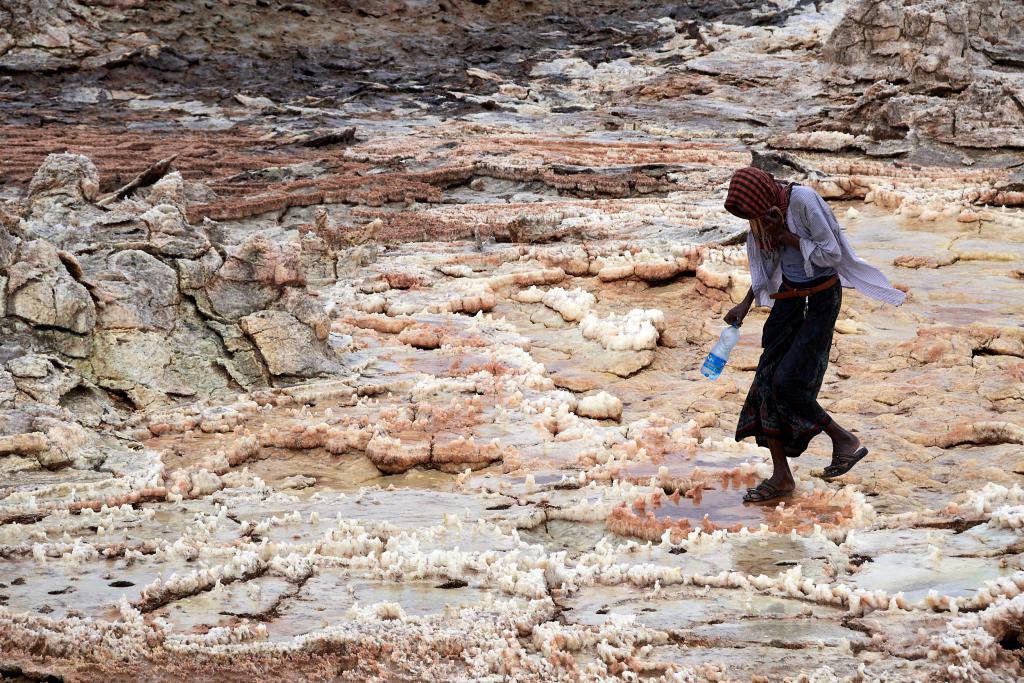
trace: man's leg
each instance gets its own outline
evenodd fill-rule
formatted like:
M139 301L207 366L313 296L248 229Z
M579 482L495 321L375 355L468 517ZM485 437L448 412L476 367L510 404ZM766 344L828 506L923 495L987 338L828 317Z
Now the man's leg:
M823 478L829 479L843 475L867 455L868 449L862 447L860 440L853 434L837 423L833 418L825 430L833 442L833 450L832 461L823 471Z
M832 440L833 446L833 455L850 455L855 453L861 446L860 440L852 433L843 427L832 418L829 424L824 430Z
M773 475L767 480L776 488L783 491L792 491L795 487L795 482L786 457L783 446L783 442L769 437L768 442L773 464Z

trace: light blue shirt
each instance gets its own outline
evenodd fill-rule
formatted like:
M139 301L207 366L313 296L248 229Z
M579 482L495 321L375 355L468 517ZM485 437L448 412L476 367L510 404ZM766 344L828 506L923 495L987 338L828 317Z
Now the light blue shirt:
M821 266L812 262L813 271L811 277L806 275L804 258L800 249L784 243L781 247L781 267L783 276L790 282L798 283L807 282L821 277L836 274L835 268L829 266Z

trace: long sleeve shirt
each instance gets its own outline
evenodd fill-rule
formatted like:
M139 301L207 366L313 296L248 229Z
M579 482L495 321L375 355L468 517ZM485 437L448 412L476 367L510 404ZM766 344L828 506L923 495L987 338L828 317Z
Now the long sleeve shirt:
M805 272L809 280L813 277L815 266L835 268L843 287L851 287L870 297L895 305L903 304L905 293L892 287L889 281L881 271L857 257L843 230L827 203L810 187L798 185L792 188L787 215L787 224L790 231L800 238L800 250L803 256ZM768 296L778 291L782 280L780 253L760 250L752 233L748 233L746 245L755 300L758 305L771 307L774 301Z

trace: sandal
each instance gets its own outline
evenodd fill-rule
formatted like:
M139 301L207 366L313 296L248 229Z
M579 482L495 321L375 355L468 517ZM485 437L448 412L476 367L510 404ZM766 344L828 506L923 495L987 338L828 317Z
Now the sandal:
M765 480L752 489L748 489L747 493L743 496L743 502L752 503L761 503L766 502L780 498L788 497L793 494L793 490L783 490Z
M848 472L861 460L869 453L867 447L862 447L852 454L833 454L832 462L824 470L821 478L826 480L838 477Z

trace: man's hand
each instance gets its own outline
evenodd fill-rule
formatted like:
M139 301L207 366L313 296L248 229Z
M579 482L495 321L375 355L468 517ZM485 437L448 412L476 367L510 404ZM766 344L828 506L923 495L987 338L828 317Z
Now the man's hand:
M725 322L731 325L741 326L746 314L748 313L749 308L749 304L747 305L740 303L729 310L724 317Z
M785 228L780 235L776 239L777 243L784 244L799 250L801 245L801 242L799 237Z
M766 216L764 225L766 232L770 240L773 245L786 245L800 249L800 238L788 230L781 213L776 207Z
M743 321L753 302L754 298L754 294L752 288L748 288L748 290L742 301L728 311L724 317L725 322L731 325L741 326Z

